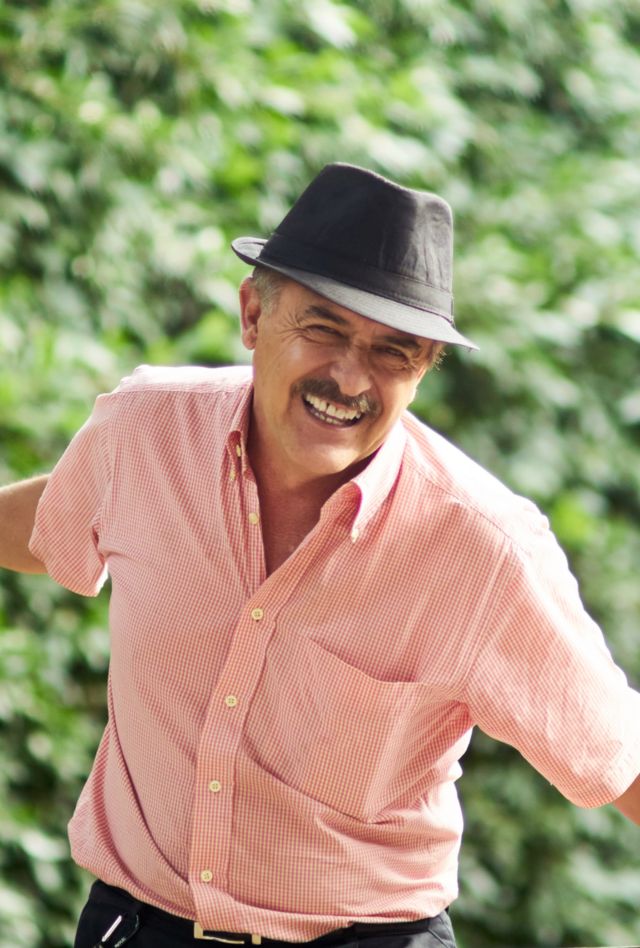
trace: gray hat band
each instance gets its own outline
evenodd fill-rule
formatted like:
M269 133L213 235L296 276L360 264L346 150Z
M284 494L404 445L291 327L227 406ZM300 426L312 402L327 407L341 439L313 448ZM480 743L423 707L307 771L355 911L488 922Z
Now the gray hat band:
M349 259L324 247L308 245L276 232L267 240L256 262L274 266L294 266L299 269L326 276L337 281L400 303L435 313L453 323L452 311L453 297L449 292L401 273L385 271L357 259Z

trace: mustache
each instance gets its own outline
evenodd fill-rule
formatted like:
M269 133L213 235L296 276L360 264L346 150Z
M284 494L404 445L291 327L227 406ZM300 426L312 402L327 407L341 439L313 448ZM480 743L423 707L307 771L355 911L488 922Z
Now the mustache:
M311 395L331 402L351 411L356 411L363 414L367 413L378 414L380 409L379 402L374 398L364 393L354 397L344 395L340 390L336 382L330 379L322 379L310 378L299 382L294 388L294 393L302 396Z

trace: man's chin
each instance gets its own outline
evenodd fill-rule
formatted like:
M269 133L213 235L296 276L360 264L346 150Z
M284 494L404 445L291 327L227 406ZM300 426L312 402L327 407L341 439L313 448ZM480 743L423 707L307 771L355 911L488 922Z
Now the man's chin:
M317 479L343 476L346 481L352 476L354 472L366 465L369 456L352 451L340 450L335 448L322 450L317 447L304 453L304 467L308 474L310 479Z

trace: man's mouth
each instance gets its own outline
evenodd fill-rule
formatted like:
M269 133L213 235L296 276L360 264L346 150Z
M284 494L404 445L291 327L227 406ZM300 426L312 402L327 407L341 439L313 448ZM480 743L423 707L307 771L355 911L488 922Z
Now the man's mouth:
M328 424L339 427L347 427L355 425L362 417L364 412L353 409L349 409L309 393L304 393L303 399L308 411L316 418Z

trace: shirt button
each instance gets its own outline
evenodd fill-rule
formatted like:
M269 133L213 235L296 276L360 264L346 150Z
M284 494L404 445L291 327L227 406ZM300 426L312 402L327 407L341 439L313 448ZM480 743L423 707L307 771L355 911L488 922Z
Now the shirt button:
M263 618L264 614L263 609L259 608L254 608L251 612L251 618L255 621L259 621Z
M236 696L232 695L228 695L225 699L225 703L229 708L233 708L237 706L238 700Z
M212 780L208 785L210 792L217 793L221 791L222 787L221 783L217 780Z
M203 870L200 874L201 881L208 883L212 881L213 877L213 873L209 870Z
M233 482L236 478L236 470L233 468L232 468L229 475L229 479Z
M354 527L351 532L351 539L354 543L359 538L360 530L356 527Z
M236 453L238 457L241 457L242 455L242 448L240 444L237 444L236 447Z
M248 516L249 523L252 525L256 525L259 523L259 519L260 519L258 514L254 512L250 512Z

